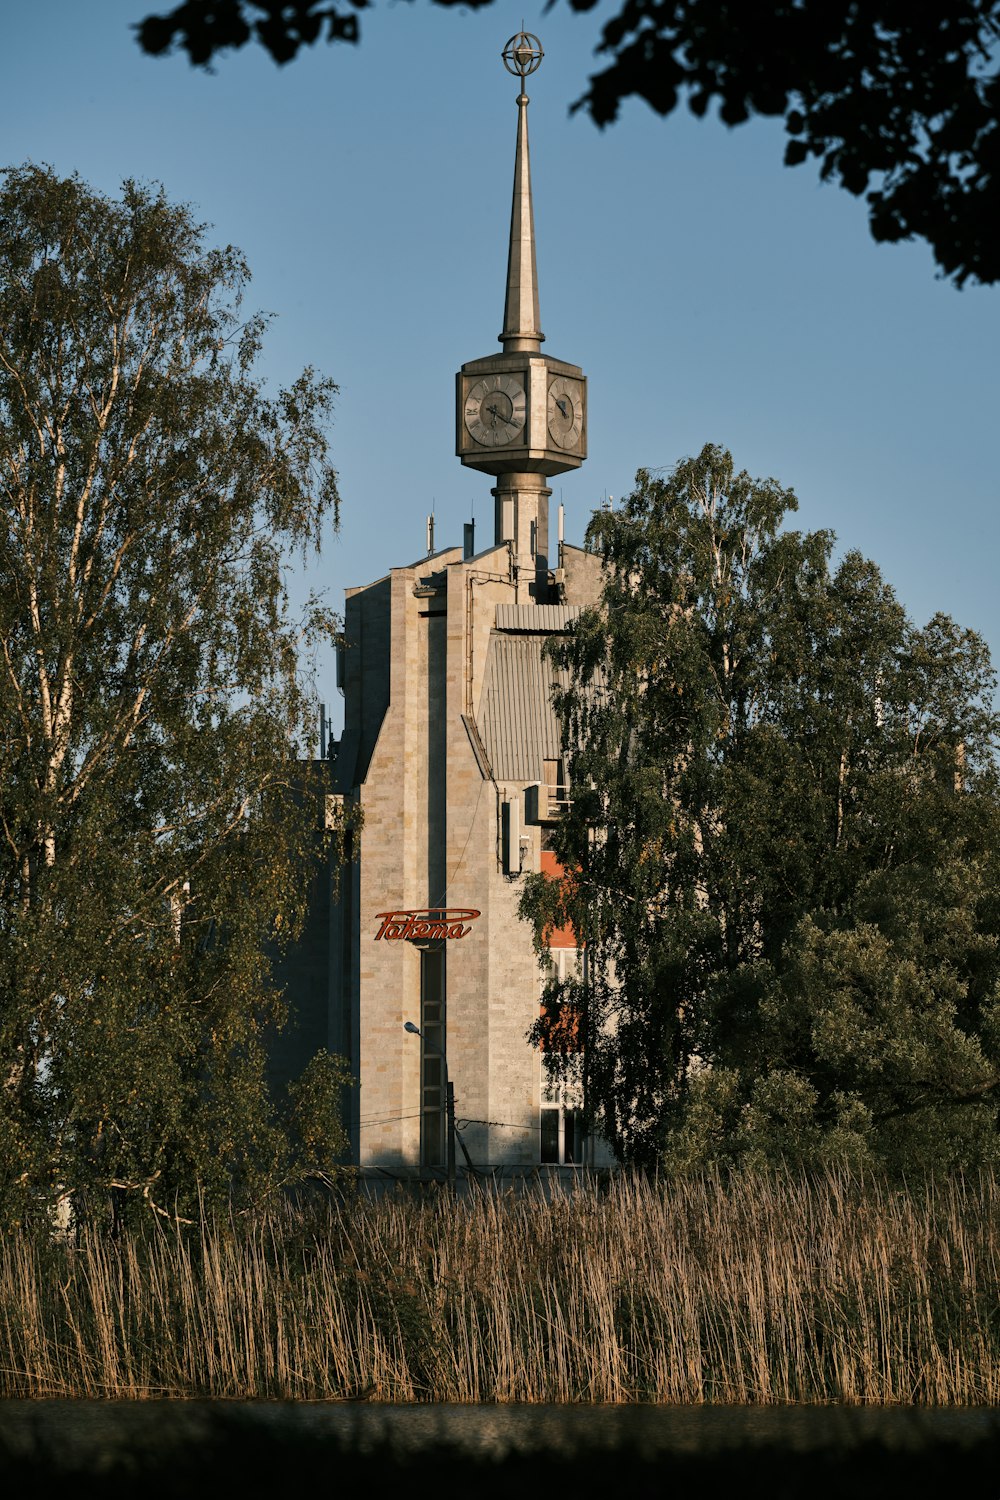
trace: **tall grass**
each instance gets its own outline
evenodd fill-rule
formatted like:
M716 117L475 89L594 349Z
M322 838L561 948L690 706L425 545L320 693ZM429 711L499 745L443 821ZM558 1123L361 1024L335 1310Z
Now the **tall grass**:
M902 1191L881 1181L832 1174L819 1178L714 1176L657 1184L622 1176L600 1191L595 1184L553 1198L485 1192L463 1201L359 1197L309 1216L286 1210L247 1230L224 1225L193 1232L153 1231L114 1241L84 1232L74 1247L24 1235L0 1245L0 1396L239 1397L420 1401L994 1403L1000 1400L1000 1186L996 1179L950 1180Z

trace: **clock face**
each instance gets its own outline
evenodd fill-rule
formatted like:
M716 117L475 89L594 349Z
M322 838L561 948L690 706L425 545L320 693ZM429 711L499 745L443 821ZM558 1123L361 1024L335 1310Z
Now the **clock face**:
M487 447L498 447L511 443L524 428L526 416L526 400L524 388L515 377L501 374L484 378L471 387L465 399L464 418L467 430L476 442Z
M560 376L551 381L548 389L547 412L548 431L555 445L566 450L575 448L579 445L583 428L583 388L579 381Z

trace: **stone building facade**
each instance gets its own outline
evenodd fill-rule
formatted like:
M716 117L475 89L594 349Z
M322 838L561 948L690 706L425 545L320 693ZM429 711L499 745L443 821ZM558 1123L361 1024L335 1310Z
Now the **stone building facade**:
M354 860L341 871L336 903L322 887L290 987L296 1023L285 1044L290 1068L321 1044L347 1057L356 1077L350 1132L356 1162L398 1176L443 1170L446 1155L444 1053L455 1095L460 1169L524 1171L541 1165L606 1164L602 1143L581 1140L577 1097L550 1095L541 1058L526 1036L538 1015L543 978L529 928L516 913L526 872L552 868L547 835L566 790L559 730L550 699L555 670L542 647L599 595L597 559L549 535L547 478L578 466L586 457L586 381L579 367L541 353L524 80L542 61L538 39L521 32L505 48L504 63L521 80L502 352L463 364L456 388L456 451L463 464L495 476L493 538L478 551L468 526L463 547L440 550L347 593L340 671L346 727L330 753L331 795L364 815ZM576 962L572 934L555 935L551 963Z

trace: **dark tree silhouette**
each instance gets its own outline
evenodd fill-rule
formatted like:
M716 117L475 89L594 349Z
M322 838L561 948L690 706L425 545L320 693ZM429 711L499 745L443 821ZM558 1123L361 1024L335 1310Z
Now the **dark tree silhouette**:
M326 39L355 42L360 38L356 11L366 8L370 0L349 0L348 8L315 0L186 0L166 15L149 15L137 28L140 46L148 53L158 55L171 49L176 42L184 48L193 64L208 66L217 53L229 48L238 48L253 40L261 44L278 64L293 60L301 46L314 44L325 33Z
M956 283L1000 281L1000 126L1000 0L772 0L627 0L603 29L596 52L610 59L578 101L600 126L615 120L623 99L636 94L665 116L684 99L699 116L718 98L721 119L734 126L756 115L783 117L789 137L784 156L788 166L816 157L821 177L867 198L872 235L880 241L926 240L944 274ZM256 41L280 64L321 39L357 42L362 0L186 0L165 14L149 16L136 27L140 45L148 54L163 54L179 44L194 64L209 65L218 52ZM567 0L575 11L591 10L597 0ZM435 0L439 4L486 5L493 0Z

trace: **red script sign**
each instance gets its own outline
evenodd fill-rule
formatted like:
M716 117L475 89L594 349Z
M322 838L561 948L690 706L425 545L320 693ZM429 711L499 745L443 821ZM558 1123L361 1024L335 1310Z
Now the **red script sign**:
M425 940L460 939L468 935L472 929L471 923L480 916L480 911L474 909L440 908L397 910L375 914L382 923L373 940L397 940L410 939Z

